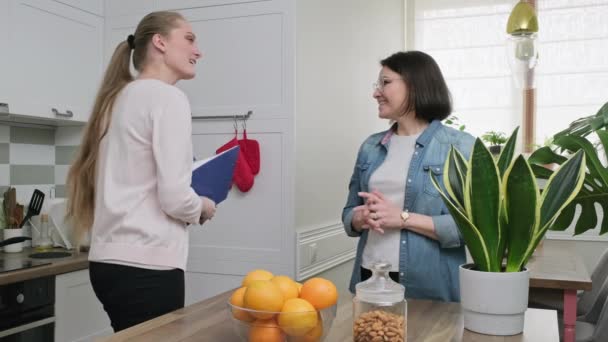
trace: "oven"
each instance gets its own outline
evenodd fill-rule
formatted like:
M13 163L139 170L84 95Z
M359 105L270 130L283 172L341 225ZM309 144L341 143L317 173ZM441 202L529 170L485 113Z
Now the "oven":
M0 286L0 342L52 342L54 339L54 326L55 276L43 277Z

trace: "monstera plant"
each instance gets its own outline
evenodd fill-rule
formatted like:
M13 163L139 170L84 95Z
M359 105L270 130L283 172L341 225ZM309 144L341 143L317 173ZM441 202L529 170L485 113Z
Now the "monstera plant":
M608 221L605 214L599 216L595 206L600 205L604 213L608 213L608 168L604 167L600 160L599 152L597 147L601 147L604 152L608 151L608 108L608 103L605 103L595 115L579 119L571 123L568 128L556 134L553 138L553 145L559 148L553 149L546 147L538 149L530 156L529 160L537 177L541 179L549 179L554 172L543 167L541 165L554 163L562 164L568 159L559 153L570 155L576 153L584 153L587 161L584 186L571 203L565 207L552 226L551 230L566 230L574 221L575 225L574 235L581 234L598 226L598 219L602 219L599 225L601 234L608 232ZM587 137L594 132L600 140L595 145ZM575 215L577 206L581 208L581 214L576 219Z
M470 159L466 161L461 153L452 147L444 166L443 181L445 189L440 186L438 180L431 174L432 182L438 190L457 225L471 254L477 270L488 272L519 272L526 264L540 240L568 205L575 199L585 180L585 155L580 151L575 153L567 160L560 159L563 165L550 176L541 193L537 184L536 178L528 161L521 155L513 159L518 128L514 130L497 160L493 156L480 139L476 140ZM506 257L506 268L502 263Z

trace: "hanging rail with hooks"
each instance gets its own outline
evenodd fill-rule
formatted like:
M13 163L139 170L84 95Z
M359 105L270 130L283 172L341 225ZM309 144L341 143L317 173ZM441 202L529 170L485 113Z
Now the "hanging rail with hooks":
M224 119L224 120L228 119L237 120L248 120L253 113L253 112L254 111L250 110L245 114L241 115L227 115L207 116L200 116L192 117L193 120L219 120Z

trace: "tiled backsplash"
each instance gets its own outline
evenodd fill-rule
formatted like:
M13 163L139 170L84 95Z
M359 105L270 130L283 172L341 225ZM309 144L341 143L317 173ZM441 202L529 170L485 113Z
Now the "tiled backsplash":
M81 137L82 127L41 128L29 127L20 127L0 125L0 189L3 193L8 186L14 186L17 190L17 198L18 202L27 206L34 189L40 189L48 196L53 192L56 197L65 197L65 182L69 166L77 150Z

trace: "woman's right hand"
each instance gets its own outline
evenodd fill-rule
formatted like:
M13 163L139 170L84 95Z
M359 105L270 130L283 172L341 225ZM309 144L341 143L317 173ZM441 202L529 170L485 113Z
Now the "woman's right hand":
M199 224L203 224L205 221L209 220L214 216L216 209L216 205L214 201L206 197L201 197L201 198L203 202L203 207L200 218L199 223Z
M360 232L364 229L369 229L372 227L367 223L372 220L370 216L371 213L367 205L361 205L354 208L353 209L354 212L351 225L355 230ZM377 229L377 232L384 233L383 229Z

